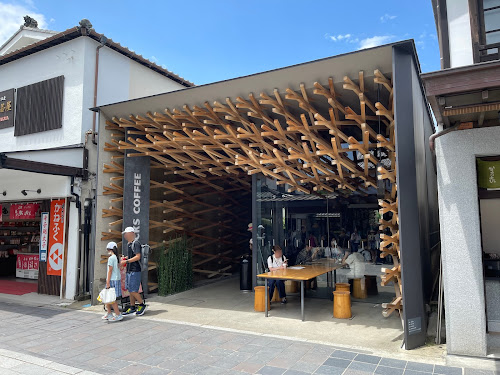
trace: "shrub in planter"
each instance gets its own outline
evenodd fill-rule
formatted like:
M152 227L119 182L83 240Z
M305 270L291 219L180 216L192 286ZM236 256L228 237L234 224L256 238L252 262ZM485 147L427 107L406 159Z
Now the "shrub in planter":
M193 283L192 260L192 254L187 239L184 235L183 237L174 238L170 240L168 246L161 248L157 260L158 282L158 295L163 296L184 291L192 288Z

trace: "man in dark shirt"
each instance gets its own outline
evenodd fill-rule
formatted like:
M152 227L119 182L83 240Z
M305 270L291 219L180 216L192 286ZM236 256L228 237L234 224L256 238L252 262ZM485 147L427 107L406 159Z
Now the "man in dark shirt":
M141 255L141 244L136 239L135 231L133 227L128 227L122 232L125 240L127 241L127 253L125 257L121 262L121 265L126 265L126 282L125 288L130 292L130 305L123 315L129 315L134 313L139 316L143 315L146 309L146 306L139 292L141 281L141 267L140 263ZM137 308L136 308L135 304L136 300L139 304Z

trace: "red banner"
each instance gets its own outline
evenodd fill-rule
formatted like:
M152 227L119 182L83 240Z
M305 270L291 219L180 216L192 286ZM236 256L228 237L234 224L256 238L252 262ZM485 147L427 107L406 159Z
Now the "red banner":
M29 219L34 219L38 210L39 210L40 205L35 203L31 203L27 204L11 204L10 211L10 220Z
M60 276L61 274L63 263L64 240L65 216L65 199L60 199L51 201L49 234L49 250L47 258L47 275L51 275Z
M17 257L16 269L23 270L38 270L39 264L39 255L37 254L28 255L26 254L18 254Z

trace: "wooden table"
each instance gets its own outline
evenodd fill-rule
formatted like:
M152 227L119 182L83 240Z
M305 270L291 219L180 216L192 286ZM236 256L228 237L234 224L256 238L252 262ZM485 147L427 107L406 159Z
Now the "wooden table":
M256 276L265 279L265 316L268 317L268 300L269 296L268 287L268 279L289 280L300 281L301 285L301 311L302 321L305 321L304 308L304 281L311 280L323 274L327 273L327 284L329 284L333 295L333 287L332 272L335 272L335 283L336 281L336 270L343 267L343 265L327 259L317 261L310 265L300 265L260 274ZM301 269L294 269L294 267L304 267Z

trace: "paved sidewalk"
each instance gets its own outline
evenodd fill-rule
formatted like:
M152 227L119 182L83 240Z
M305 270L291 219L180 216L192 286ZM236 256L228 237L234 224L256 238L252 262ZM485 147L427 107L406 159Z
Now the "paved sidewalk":
M64 309L26 306L13 303L2 303L0 310L0 374L33 374L37 375L54 374L194 374L275 374L298 375L312 374L357 375L373 374L390 375L424 375L428 374L455 375L493 375L495 371L484 371L385 358L366 352L345 350L331 346L269 336L249 334L184 324L177 324L153 320L146 315L142 317L130 316L121 322L109 323L102 321L99 314Z

